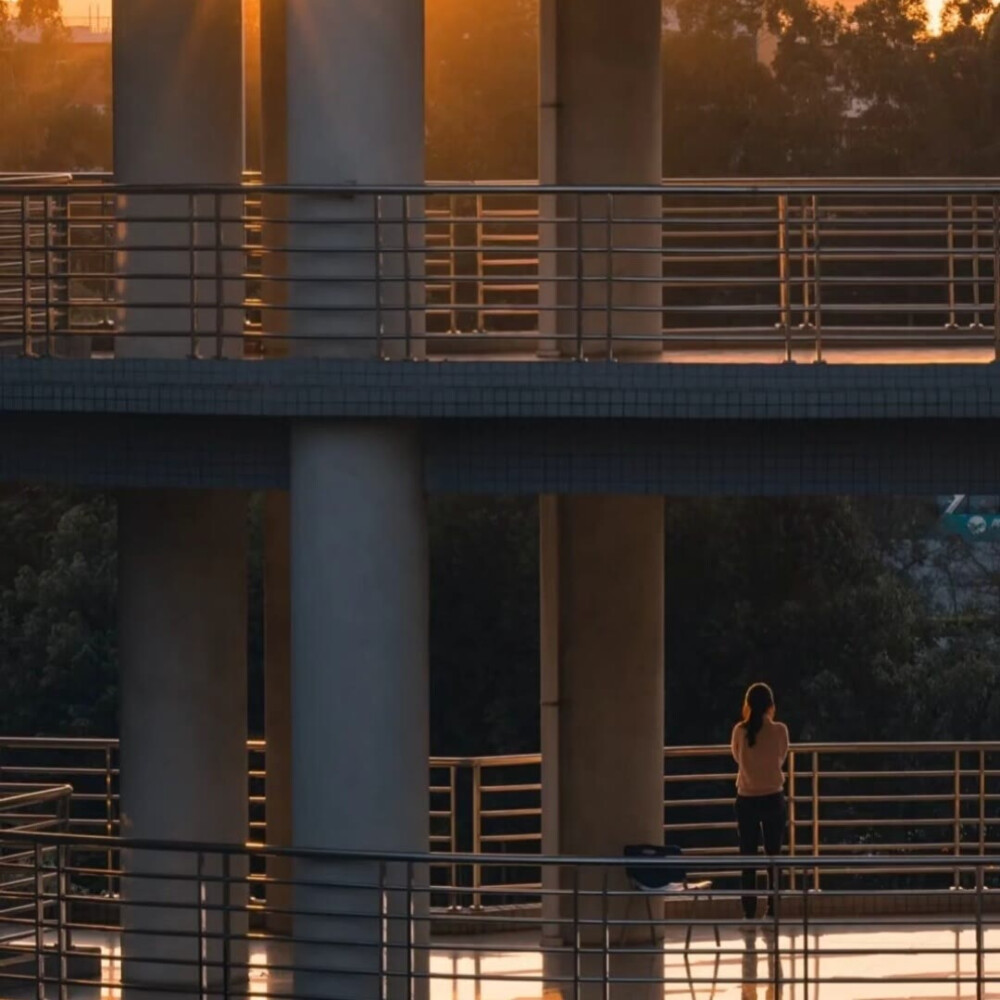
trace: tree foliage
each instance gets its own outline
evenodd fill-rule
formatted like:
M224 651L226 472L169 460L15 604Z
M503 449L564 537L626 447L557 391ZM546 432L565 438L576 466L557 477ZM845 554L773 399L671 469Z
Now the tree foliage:
M1000 554L935 536L933 508L918 500L789 499L668 500L666 601L667 734L672 743L724 740L747 682L771 679L797 739L958 738L992 736L1000 723ZM803 0L667 0L664 45L665 172L670 175L885 174L1000 174L1000 24L991 0L949 0L940 36L929 34L921 0L863 0L848 7ZM26 488L0 498L0 732L113 734L116 730L115 505L105 496ZM433 750L446 755L532 750L538 747L538 513L533 499L446 499L432 503L431 669ZM536 160L538 36L536 0L441 5L428 23L428 172L436 178L532 177ZM105 110L73 100L93 70L72 57L54 0L0 2L0 169L61 169L109 165L110 121ZM251 703L260 718L261 610L259 517L255 517L251 558Z
M117 731L117 667L115 613L116 575L116 525L114 505L109 499L37 488L20 490L0 500L0 732L8 734L112 735Z
M105 45L74 45L63 22L60 0L20 0L16 3L0 0L0 171L26 171L111 170L110 53Z

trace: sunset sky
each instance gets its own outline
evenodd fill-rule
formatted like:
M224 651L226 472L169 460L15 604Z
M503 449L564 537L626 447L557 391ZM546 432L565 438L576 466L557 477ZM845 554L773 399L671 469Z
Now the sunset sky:
M86 20L91 10L98 11L103 17L111 14L111 0L63 0L63 6L66 18L75 21ZM937 24L941 8L946 0L926 0L931 19L932 26Z

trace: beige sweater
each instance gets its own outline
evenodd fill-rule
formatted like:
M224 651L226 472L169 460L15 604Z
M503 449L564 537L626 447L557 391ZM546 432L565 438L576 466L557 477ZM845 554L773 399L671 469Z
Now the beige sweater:
M789 749L789 739L786 725L765 719L752 748L747 743L747 733L742 723L738 723L733 729L731 741L732 756L738 765L737 791L740 796L761 796L774 794L783 791L785 777L782 769Z

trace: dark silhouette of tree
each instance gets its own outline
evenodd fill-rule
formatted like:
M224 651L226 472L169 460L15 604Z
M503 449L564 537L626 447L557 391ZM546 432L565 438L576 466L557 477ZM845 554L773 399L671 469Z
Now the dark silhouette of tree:
M59 0L21 0L15 5L0 1L0 171L53 171L111 169L110 80L110 53L108 45L75 45L63 23Z

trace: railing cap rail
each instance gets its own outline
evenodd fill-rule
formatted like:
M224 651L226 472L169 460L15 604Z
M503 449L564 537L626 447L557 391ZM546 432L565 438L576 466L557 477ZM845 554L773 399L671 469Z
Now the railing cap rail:
M253 180L231 184L122 184L105 175L60 175L59 179L43 180L44 175L4 175L0 176L0 192L19 195L76 194L134 194L220 195L231 194L325 195L346 198L377 195L422 196L431 194L480 195L571 194L575 195L642 194L728 195L735 196L798 194L822 195L855 194L912 195L956 194L1000 196L1000 177L972 177L856 178L842 177L736 178L666 178L658 185L544 185L528 181L457 182L448 181L398 185L337 184L325 185L266 184Z
M815 752L853 754L880 753L988 752L993 753L1000 752L1000 741L915 741L911 742L889 741L878 741L851 743L818 741L814 742L793 742L789 750L798 754ZM690 745L668 746L663 749L666 757L730 755L730 748L728 744Z
M11 783L0 784L0 815L7 810L21 806L43 804L49 802L71 797L74 791L71 785L67 784L51 785L30 785ZM3 794L8 789L19 789L15 794Z
M641 865L662 866L663 859L506 853L496 854L411 852L379 852L306 848L289 848L250 844L234 844L121 838L64 833L0 831L0 844L80 847L121 850L240 855L278 856L304 860L426 865L471 865L516 867L520 866L629 867ZM1000 868L1000 855L960 856L939 853L932 855L872 855L773 856L759 855L745 859L759 867L776 867L780 869L828 869L870 867L908 869L923 867L942 870ZM683 855L685 868L703 871L730 871L743 860L741 855L707 856L691 852Z

